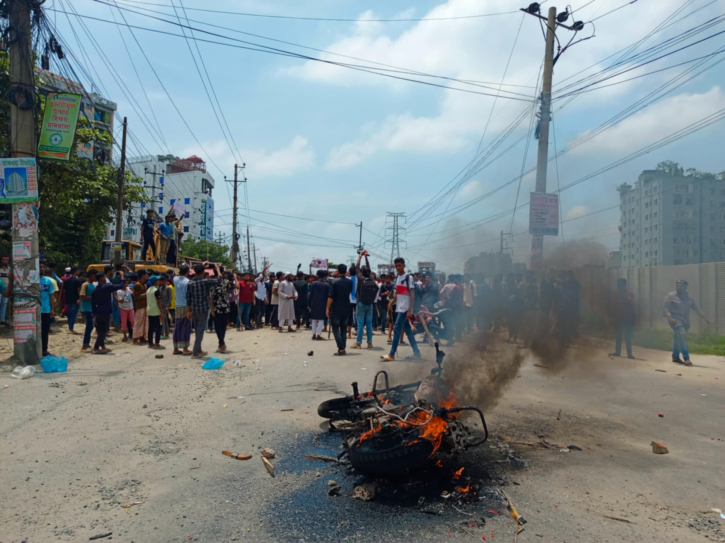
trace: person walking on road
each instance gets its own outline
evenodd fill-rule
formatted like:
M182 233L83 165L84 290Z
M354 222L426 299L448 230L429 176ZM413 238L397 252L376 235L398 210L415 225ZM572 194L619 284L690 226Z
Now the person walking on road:
M98 283L91 296L91 300L93 311L93 315L97 331L97 338L91 353L104 355L111 351L105 344L106 337L110 327L111 318L113 310L112 304L112 300L115 296L115 292L125 287L123 283L115 285L108 282L106 275L99 274L97 277Z
M636 320L634 297L633 293L627 287L627 280L620 277L617 281L617 291L615 295L614 306L614 315L616 330L615 351L610 355L616 357L621 357L621 351L622 339L624 339L628 358L631 359L635 358L632 353L632 342L633 330Z
M421 355L410 321L413 316L413 308L415 304L415 283L413 277L405 272L405 260L399 257L394 260L396 270L398 274L395 284L396 294L396 317L393 332L392 344L390 353L380 357L384 361L394 361L403 331L407 336L413 351L413 356L405 359L420 359Z
M148 277L148 271L141 269L138 273L138 279L134 285L135 315L135 324L133 328L133 345L142 345L147 343L146 336L148 329L147 306L147 292L148 288L146 284Z
M91 336L94 326L93 312L91 298L93 291L95 288L94 283L96 278L96 274L95 270L89 270L86 274L86 280L81 287L80 296L80 309L84 317L86 326L84 334L83 344L81 348L81 353L91 349L90 343Z
M693 311L704 320L709 326L710 322L702 312L689 294L688 290L688 283L685 279L676 280L676 290L670 293L665 297L664 304L664 312L669 324L673 330L674 336L673 344L672 361L687 366L692 366L689 353L687 336L690 326L690 311ZM680 352L684 358L680 358Z
M233 286L228 274L225 276L220 276L210 290L210 301L211 315L214 320L214 326L218 340L218 347L216 352L226 354L227 350L225 339L231 309L229 301L229 290Z
M150 286L147 291L147 295L148 335L148 347L151 349L164 349L160 344L160 339L162 331L161 321L163 312L161 305L161 292L159 288L160 277L155 275L149 278Z
M331 285L327 303L326 315L330 322L338 349L335 355L342 356L346 354L346 333L350 317L350 295L353 289L353 282L345 276L348 267L344 264L340 264L337 269L339 277Z

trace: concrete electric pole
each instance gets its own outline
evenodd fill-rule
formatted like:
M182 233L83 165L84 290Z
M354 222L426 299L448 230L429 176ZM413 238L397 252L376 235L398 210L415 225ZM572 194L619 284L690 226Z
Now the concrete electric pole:
M248 269L247 267L248 273L252 271L251 259L250 244L250 240L249 227L247 227L247 259Z
M121 156L121 160L119 172L119 189L116 220L115 241L119 247L115 249L113 258L115 263L121 263L121 250L120 245L122 241L123 215L124 200L125 178L126 149L127 133L127 118L124 116L123 126Z
M245 165L244 163L240 169L236 163L234 166L233 193L233 213L232 236L232 243L230 253L230 260L236 265L239 255L239 249L237 227L238 199L238 186L240 182L238 178L239 169L244 170ZM241 182L246 182L246 178L243 174L243 179Z
M363 251L362 235L363 223L361 220L361 222L358 226L358 224L354 225L360 229L359 233L359 237L358 254Z
M566 47L560 50L555 58L554 51L554 44L556 37L556 27L560 26L569 30L577 32L583 28L584 24L580 21L568 26L563 24L568 18L570 14L568 9L557 15L556 7L550 7L546 18L540 14L540 4L532 3L529 7L521 10L526 13L546 21L547 29L546 33L541 102L535 193L546 193L548 157L549 137L549 127L551 115L551 97L553 70L556 61ZM530 269L541 270L543 266L543 233L532 233Z
M9 22L8 28L12 28L15 39L9 40L9 84L11 128L10 153L12 158L36 158L35 125L35 90L30 1L15 1L10 3ZM10 273L18 275L22 280L19 284L15 284L16 290L13 295L15 316L14 353L22 365L37 365L42 355L39 268L39 256L40 252L38 231L37 227L31 231L12 229L13 250L17 245L23 246L30 241L30 257L12 263ZM19 210L21 205L31 208L24 203L13 203L13 217Z

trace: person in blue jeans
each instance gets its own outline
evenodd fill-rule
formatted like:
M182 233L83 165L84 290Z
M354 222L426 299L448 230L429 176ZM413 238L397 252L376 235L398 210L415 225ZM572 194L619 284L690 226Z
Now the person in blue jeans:
M369 263L367 251L361 251L356 266L355 265L357 279L356 284L357 290L355 298L357 302L355 310L355 320L357 332L357 342L351 347L355 349L362 349L363 330L367 327L367 349L373 349L373 314L375 301L378 295L379 287L373 278ZM359 266L364 255L367 265Z
M89 270L86 275L86 280L81 287L80 294L80 309L84 317L86 325L81 353L90 349L91 349L90 343L91 339L91 334L94 328L91 297L92 294L95 289L94 283L96 279L96 272L93 270Z
M700 316L709 326L710 322L690 296L687 290L688 286L688 281L681 279L676 282L676 290L670 293L665 297L664 304L664 313L674 333L673 343L672 362L688 366L692 366L689 353L687 338L687 334L690 327L690 311L693 311ZM679 357L682 353L682 359Z
M384 361L394 361L403 330L408 338L410 345L413 350L413 355L405 358L415 360L422 358L417 344L415 336L410 324L410 320L413 315L412 309L415 304L415 284L413 276L405 272L405 260L399 257L394 260L397 273L398 273L395 283L396 301L396 314L394 327L392 344L390 353L380 357Z
M66 295L66 313L68 320L68 325L69 331L73 334L80 334L74 330L74 326L79 309L79 301L80 291L84 282L79 276L80 272L77 266L71 267L70 276L64 283L64 288Z

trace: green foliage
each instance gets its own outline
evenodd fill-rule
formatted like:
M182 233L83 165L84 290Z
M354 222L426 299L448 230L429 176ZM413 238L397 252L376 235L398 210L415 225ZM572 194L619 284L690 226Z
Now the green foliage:
M230 247L226 245L202 240L185 239L181 244L181 253L183 256L220 263L227 269L233 269L232 263L228 256Z
M667 173L671 175L683 175L684 171L683 170L678 163L668 160L658 163L656 169Z

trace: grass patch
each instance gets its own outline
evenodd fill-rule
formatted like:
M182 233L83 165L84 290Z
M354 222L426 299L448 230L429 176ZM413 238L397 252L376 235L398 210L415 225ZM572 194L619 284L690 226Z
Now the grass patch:
M671 330L655 329L646 329L635 329L633 336L633 345L649 349L667 351L671 351L673 342L673 334ZM690 352L694 354L699 354L725 356L725 336L721 336L713 333L704 333L696 334L692 333L688 335L688 344ZM614 342L615 336L613 331L607 331L603 338L608 339Z

